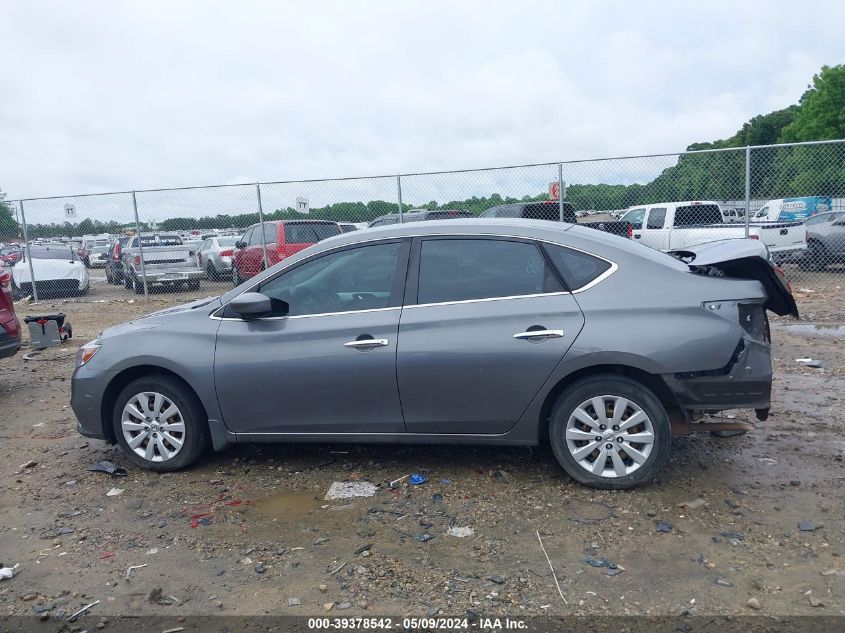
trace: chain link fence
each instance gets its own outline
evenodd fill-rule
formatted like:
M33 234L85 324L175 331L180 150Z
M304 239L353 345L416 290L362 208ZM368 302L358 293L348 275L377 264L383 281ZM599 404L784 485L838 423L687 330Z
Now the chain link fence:
M112 283L143 296L162 291L196 290L208 285L218 291L240 283L307 246L332 235L392 223L460 217L516 217L579 222L667 252L710 241L733 238L758 239L767 245L773 259L783 266L793 285L809 291L839 290L845 271L845 146L844 140L539 164L501 168L342 179L277 182L24 199L0 202L0 262L9 270L14 293L39 297L81 295Z

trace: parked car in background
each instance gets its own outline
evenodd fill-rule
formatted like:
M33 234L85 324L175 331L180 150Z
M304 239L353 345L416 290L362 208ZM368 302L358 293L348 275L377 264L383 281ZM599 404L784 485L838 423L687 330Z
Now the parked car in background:
M358 230L358 226L354 223L346 222L338 222L338 226L340 227L341 232L345 233L354 231Z
M824 213L832 210L832 201L830 197L824 196L809 196L770 200L751 217L755 222L774 221L780 222L785 221L791 222L798 221L803 221L819 213Z
M108 254L105 264L105 272L107 283L118 285L124 282L123 267L123 248L129 240L128 236L115 238L110 242Z
M772 382L771 350L766 312L798 315L787 285L758 241L732 240L691 248L674 258L619 237L575 225L504 220L474 219L406 224L340 235L298 252L228 293L143 317L108 330L81 348L73 375L71 403L83 435L117 442L134 463L160 472L184 468L197 460L209 443L219 450L232 443L301 441L531 445L549 441L560 464L577 481L600 488L628 488L653 479L669 458L673 420L682 424L725 409L755 409L759 420L768 416Z
M799 266L805 270L822 271L832 264L845 263L845 211L836 211L815 215L805 221L807 233L807 249L799 261Z
M90 238L83 241L78 253L79 257L86 267L104 267L109 253L109 237L99 237L97 238Z
M136 236L129 239L123 249L124 284L127 289L131 289L137 294L143 294L145 277L148 288L155 285L175 287L185 287L189 290L197 290L200 286L200 281L205 275L205 271L197 267L195 256L177 235L162 234L142 234L140 238ZM140 252L143 251L143 266Z
M720 205L712 201L689 201L685 202L665 202L633 207L621 218L632 225L632 238L645 245L663 251L673 251L708 242L734 238L745 238L745 226L724 223ZM763 242L777 261L782 261L792 256L794 252L806 249L806 230L802 222L755 222L750 224L748 237Z
M265 270L264 257L265 246L269 267L322 240L341 234L341 230L336 222L317 220L264 221L263 241L261 224L252 225L237 243L232 265L232 279L235 286Z
M236 242L240 241L238 237L226 237L214 236L206 239L201 243L196 253L197 265L200 269L206 271L207 278L211 281L219 281L224 278L230 277L232 273L232 261Z
M402 214L402 222L406 223L408 222L438 220L473 217L471 213L465 210L456 209L452 210L439 210L413 209ZM370 222L369 226L372 227L389 225L399 223L399 214L387 214L376 218Z
M24 251L22 258L12 268L12 286L15 293L21 296L33 295L33 278L39 298L51 296L65 297L85 294L89 288L89 277L86 267L73 251L65 245L30 245L29 252ZM30 271L30 261L31 257L32 275Z
M491 218L517 218L561 221L561 206L557 200L550 200L541 202L517 203L495 206L482 213L480 217ZM623 237L630 237L630 227L626 222L618 221L596 222L580 222L572 204L564 201L562 206L563 216L563 222L572 223L606 232ZM585 211L583 217L588 214Z
M12 245L10 246L6 246L0 249L0 265L10 267L22 258L22 251L20 247L16 245Z
M722 208L723 222L731 224L738 223L744 223L745 219L745 214L743 209L739 208Z
M6 358L14 355L21 346L21 328L15 312L13 299L11 291L11 284L12 274L7 270L0 270L0 358Z

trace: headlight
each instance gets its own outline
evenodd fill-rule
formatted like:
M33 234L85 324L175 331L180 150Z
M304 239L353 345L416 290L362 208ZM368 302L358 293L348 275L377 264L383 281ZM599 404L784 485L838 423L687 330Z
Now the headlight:
M88 363L95 354L100 350L101 346L100 344L92 341L81 347L80 349L78 366L82 366Z

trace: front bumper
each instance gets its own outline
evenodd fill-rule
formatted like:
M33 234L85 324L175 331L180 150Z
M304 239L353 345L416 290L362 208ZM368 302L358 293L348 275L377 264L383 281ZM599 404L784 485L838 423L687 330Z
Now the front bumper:
M682 409L700 411L713 412L731 409L766 409L770 407L772 379L771 348L770 344L746 337L741 340L728 364L723 368L708 371L679 373L664 375L663 378L675 396Z
M84 436L97 439L109 439L110 435L104 427L102 412L102 406L105 390L115 372L92 371L83 366L77 368L72 375L71 386L71 398L70 405L77 419L77 431Z

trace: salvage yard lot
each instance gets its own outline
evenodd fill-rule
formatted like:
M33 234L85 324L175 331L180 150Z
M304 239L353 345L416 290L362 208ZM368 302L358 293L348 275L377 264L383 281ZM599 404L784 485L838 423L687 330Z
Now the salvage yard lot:
M773 322L775 378L771 417L761 424L743 411L735 417L757 428L743 437L717 438L705 433L674 439L671 463L652 484L627 492L602 492L577 485L561 471L549 449L405 446L247 445L210 455L189 471L160 475L136 468L114 447L78 436L68 401L75 349L107 327L154 310L227 290L231 284L205 282L198 293L155 291L148 302L120 287L94 283L90 295L70 301L52 300L18 308L18 316L65 311L76 337L63 347L25 358L26 348L0 365L3 417L0 433L0 562L22 568L14 578L0 581L0 615L27 615L49 606L71 612L100 599L84 622L87 627L118 614L414 614L486 615L581 614L845 614L845 507L843 503L845 364L842 331L829 327L792 328L785 318ZM820 325L836 323L845 300L838 273L827 273L817 292L797 292L802 317ZM373 497L325 502L324 495L334 481L369 481L379 485ZM106 458L128 469L126 478L87 471L86 467ZM390 488L389 482L414 472L427 475L427 483ZM567 603L560 598L536 533L540 533ZM823 370L800 366L795 358L821 359ZM449 527L470 527L473 534L462 538L447 535Z

